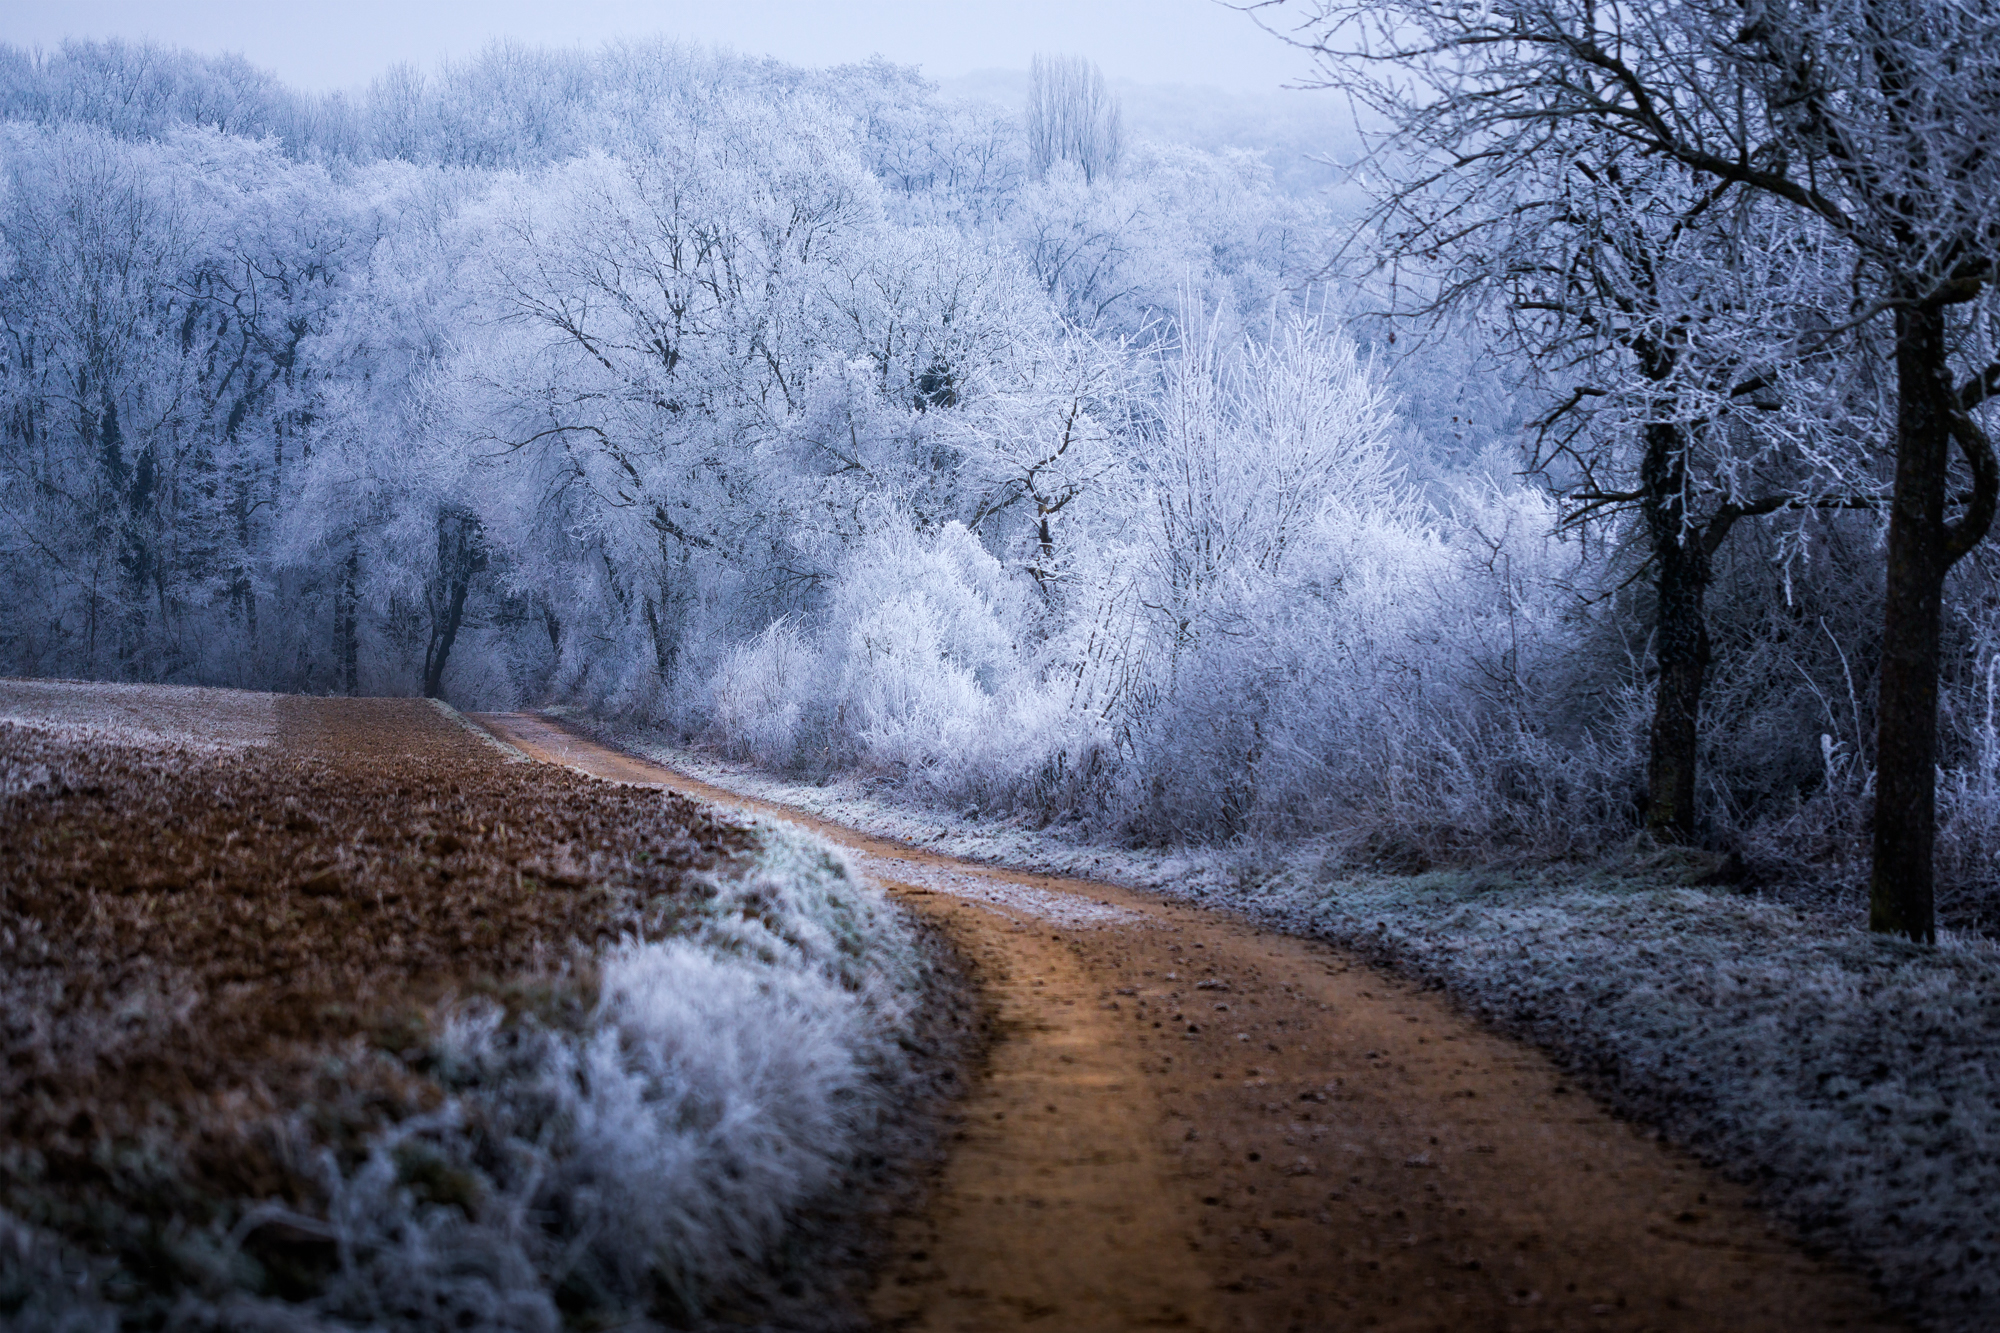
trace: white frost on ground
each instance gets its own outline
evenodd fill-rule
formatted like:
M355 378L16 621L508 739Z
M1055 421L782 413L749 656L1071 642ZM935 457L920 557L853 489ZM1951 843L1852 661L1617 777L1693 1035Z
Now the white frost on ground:
M1150 917L1073 893L1046 889L980 874L955 871L911 859L852 852L848 854L860 872L879 882L894 882L976 901L1066 927L1084 928L1113 924L1148 924Z
M276 695L243 691L178 686L117 684L0 678L0 720L79 742L93 740L138 747L177 746L207 754L272 744L277 730Z
M1084 844L1022 826L980 826L976 820L896 804L852 780L810 786L634 737L622 743L709 782L942 853L1052 873L1093 875L1243 912L1286 930L1343 942L1404 973L1443 987L1471 1012L1538 1043L1628 1114L1657 1125L1732 1175L1755 1184L1777 1214L1872 1277L1924 1326L1967 1333L1990 1328L2000 1303L2000 945L1951 937L1934 950L1867 933L1864 924L1736 893L1687 887L1691 863L1669 852L1596 867L1381 878L1328 867L1324 848L1139 852Z

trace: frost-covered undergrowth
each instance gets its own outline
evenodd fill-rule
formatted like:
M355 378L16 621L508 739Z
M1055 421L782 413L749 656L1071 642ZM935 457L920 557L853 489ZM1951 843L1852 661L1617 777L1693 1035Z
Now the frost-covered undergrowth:
M965 859L1045 872L1108 878L1124 884L1189 893L1212 881L1218 884L1236 875L1240 856L1208 849L1147 849L1138 853L1073 835L1064 827L1036 828L1024 817L995 821L971 810L957 816L898 798L899 788L849 774L835 774L819 782L795 780L747 763L719 759L710 752L679 746L655 733L608 725L575 708L559 707L542 710L602 740L721 787L802 810L880 836L892 838Z
M781 825L757 826L751 852L707 877L714 894L675 921L672 937L619 943L595 957L595 1002L582 1022L543 1021L479 1000L444 1013L414 1064L443 1091L435 1109L391 1125L343 1166L330 1147L316 1150L327 1207L307 1213L270 1201L245 1212L220 1244L190 1236L213 1253L212 1282L184 1295L165 1326L180 1329L556 1330L583 1314L597 1327L647 1328L649 1311L699 1316L703 1298L761 1264L798 1210L833 1187L899 1093L926 965L908 923L823 843ZM131 1309L116 1300L116 1273L0 1212L0 1306L11 1329L113 1330ZM325 1256L308 1295L274 1299L269 1275L243 1270L261 1232L279 1236L287 1253ZM294 1144L311 1142L310 1126L291 1125Z
M1479 1016L1541 1045L1613 1103L1759 1188L1768 1205L1808 1241L1845 1257L1931 1328L1985 1330L2000 1304L2000 946L1954 937L1935 949L1868 934L1856 912L1840 916L1687 883L1713 867L1685 853L1640 851L1588 868L1560 866L1505 873L1454 872L1385 879L1329 866L1324 848L1304 844L1252 857L1239 850L1128 851L882 801L857 782L810 786L640 739L637 746L706 780L943 852L1052 872L1095 875L1240 911L1287 930L1346 943L1402 973L1445 988Z

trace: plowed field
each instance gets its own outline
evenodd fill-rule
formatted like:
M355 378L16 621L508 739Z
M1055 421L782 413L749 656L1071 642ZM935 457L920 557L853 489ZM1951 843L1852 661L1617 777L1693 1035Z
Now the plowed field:
M187 700L187 717L172 717L175 697L0 681L0 695L49 694L24 706L68 729L0 724L0 1208L119 1264L160 1299L204 1280L207 1257L175 1242L219 1219L227 1227L250 1200L283 1200L311 1214L320 1206L319 1150L352 1155L371 1131L431 1107L440 1094L413 1052L441 1000L485 996L558 1025L581 1018L592 997L588 959L599 942L670 929L673 904L707 891L689 876L731 855L748 835L707 808L670 793L602 784L559 769L517 762L423 701L286 699L251 695ZM326 1239L273 1225L247 1237L274 1291L309 1283L331 1257Z

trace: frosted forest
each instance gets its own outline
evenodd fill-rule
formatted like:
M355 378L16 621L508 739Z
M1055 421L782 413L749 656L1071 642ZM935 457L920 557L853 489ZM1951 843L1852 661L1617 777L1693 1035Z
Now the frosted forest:
M1896 139L1845 86L1827 94L1824 123L1794 125L1760 102L1793 157L1735 157L1708 101L1655 97L1658 124L1580 113L1577 104L1618 109L1585 60L1561 53L1496 55L1453 84L1438 62L1480 39L1483 14L1372 21L1323 4L1321 95L1354 110L1322 170L1270 149L1147 133L1086 60L1038 61L1023 104L950 97L915 70L881 62L813 71L666 43L615 44L591 53L505 46L424 71L397 67L355 97L297 92L240 60L140 44L0 48L0 673L311 693L435 695L468 709L564 704L804 780L863 779L888 798L1130 848L1323 840L1337 863L1413 870L1480 859L1584 857L1648 833L1728 852L1733 874L1803 875L1859 890L1870 873L1904 328L1921 310L1951 392L1937 501L1967 547L1936 566L1936 751L1902 764L1934 781L1938 920L1950 930L1991 930L2000 849L2000 563L1979 535L1991 519L1993 457L1978 426L1995 356L1991 219L1964 221L1937 199L1989 206L1989 163L1949 175L1888 223L1824 180L1793 199L1813 154L1936 162L1988 105L1947 77L1927 82L1931 120ZM1661 29L1621 65L1631 88L1675 88L1696 37ZM1965 290L1922 290L1889 235L1918 211L1958 237L1896 240ZM1435 90L1543 88L1538 112ZM1991 15L1927 15L1994 44ZM1375 56L1336 78L1343 43Z

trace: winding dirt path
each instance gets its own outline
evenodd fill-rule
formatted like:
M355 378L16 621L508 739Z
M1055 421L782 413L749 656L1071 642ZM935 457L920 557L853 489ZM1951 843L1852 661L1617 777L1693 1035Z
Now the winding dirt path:
M847 848L903 903L940 923L971 961L996 1034L985 1065L957 1111L952 1154L921 1215L904 1220L871 1304L874 1318L891 1329L1210 1330L1794 1330L1895 1328L1863 1281L1800 1253L1732 1186L1574 1093L1541 1054L1481 1029L1444 1003L1318 943L1272 933L1230 916L1102 884L1001 870L943 858L716 787L587 741L534 714L476 719L530 756L617 781L653 784L798 823Z

